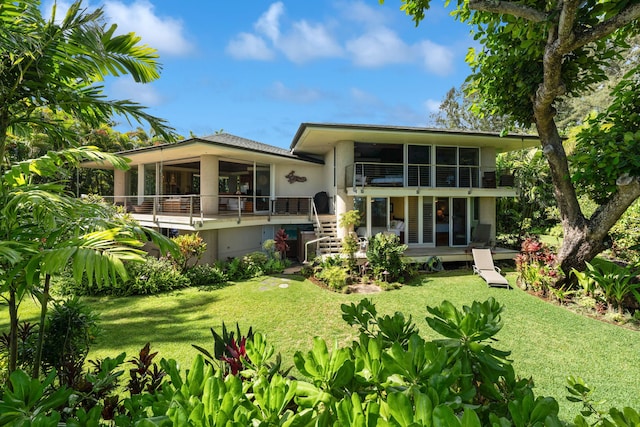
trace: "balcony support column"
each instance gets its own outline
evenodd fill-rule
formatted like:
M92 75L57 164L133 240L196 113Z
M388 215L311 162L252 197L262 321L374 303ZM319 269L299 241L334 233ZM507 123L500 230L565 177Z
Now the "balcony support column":
M200 170L201 176L200 185L201 207L204 214L218 214L219 178L219 160L217 156L209 155L203 155L200 159Z

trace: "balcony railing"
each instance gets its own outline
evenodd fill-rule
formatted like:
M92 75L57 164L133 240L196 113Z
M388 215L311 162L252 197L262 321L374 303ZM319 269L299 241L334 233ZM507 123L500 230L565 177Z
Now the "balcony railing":
M345 186L354 188L371 187L383 187L452 188L481 188L514 187L514 175L502 175L497 180L495 168L482 168L478 166L450 165L399 164L359 162L346 166Z
M311 217L313 210L313 198L308 196L294 197L277 197L273 199L261 196L235 195L204 196L196 195L145 195L143 196L107 196L103 197L106 201L122 207L126 212L142 215L151 215L154 221L160 216L170 216L189 217L189 222L193 223L194 219L204 219L204 217L213 217L236 216L240 221L243 217L256 216L289 215L305 215Z

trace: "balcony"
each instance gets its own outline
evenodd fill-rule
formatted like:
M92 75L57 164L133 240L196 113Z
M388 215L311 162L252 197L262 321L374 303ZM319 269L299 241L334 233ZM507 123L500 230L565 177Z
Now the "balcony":
M514 175L502 175L497 180L495 168L482 168L478 166L450 165L399 164L385 163L368 163L360 162L346 166L345 187L354 189L367 187L376 188L392 187L415 188L487 188L514 187Z
M102 197L107 201L121 207L126 212L145 223L164 224L183 224L191 226L198 222L213 221L222 222L229 220L240 222L248 219L270 221L273 216L290 216L299 218L304 217L310 219L315 210L314 202L312 197L277 197L273 199L259 196L235 195L204 196L196 195L146 195L144 196L108 196Z

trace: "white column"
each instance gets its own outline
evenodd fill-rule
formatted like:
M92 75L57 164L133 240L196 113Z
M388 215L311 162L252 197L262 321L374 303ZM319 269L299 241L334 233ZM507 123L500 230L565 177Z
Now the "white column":
M206 214L214 214L218 213L219 177L219 160L217 156L209 155L203 155L200 159L200 191L202 211Z
M354 205L352 196L348 196L346 192L345 181L346 167L354 162L354 141L339 141L335 147L336 153L335 157L336 161L335 167L336 181L336 186L337 190L336 195L336 201L335 212L337 220L340 221L341 214L353 209ZM345 238L345 230L338 226L338 238Z
M126 171L119 169L114 169L114 203L118 202L119 203L126 203L126 198L122 196L126 195L125 189L126 187Z
M144 194L145 172L145 168L144 164L139 164L138 167L138 181L137 185L138 193L138 204L142 204L144 200Z

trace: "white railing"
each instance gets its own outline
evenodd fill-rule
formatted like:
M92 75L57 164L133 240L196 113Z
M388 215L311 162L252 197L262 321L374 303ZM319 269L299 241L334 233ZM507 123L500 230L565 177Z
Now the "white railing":
M155 222L159 216L169 216L188 217L191 225L196 217L203 221L204 216L214 217L234 216L238 218L239 223L243 217L256 216L291 215L306 215L311 222L314 210L313 198L308 196L271 198L262 196L234 195L202 196L198 195L138 195L134 196L102 196L106 201L122 207L127 212L137 215L148 215Z
M495 168L485 168L473 165L452 165L398 164L366 162L357 162L346 167L345 186L354 188L375 187L449 188L482 188L513 187L515 183L512 174L504 174L497 177Z

